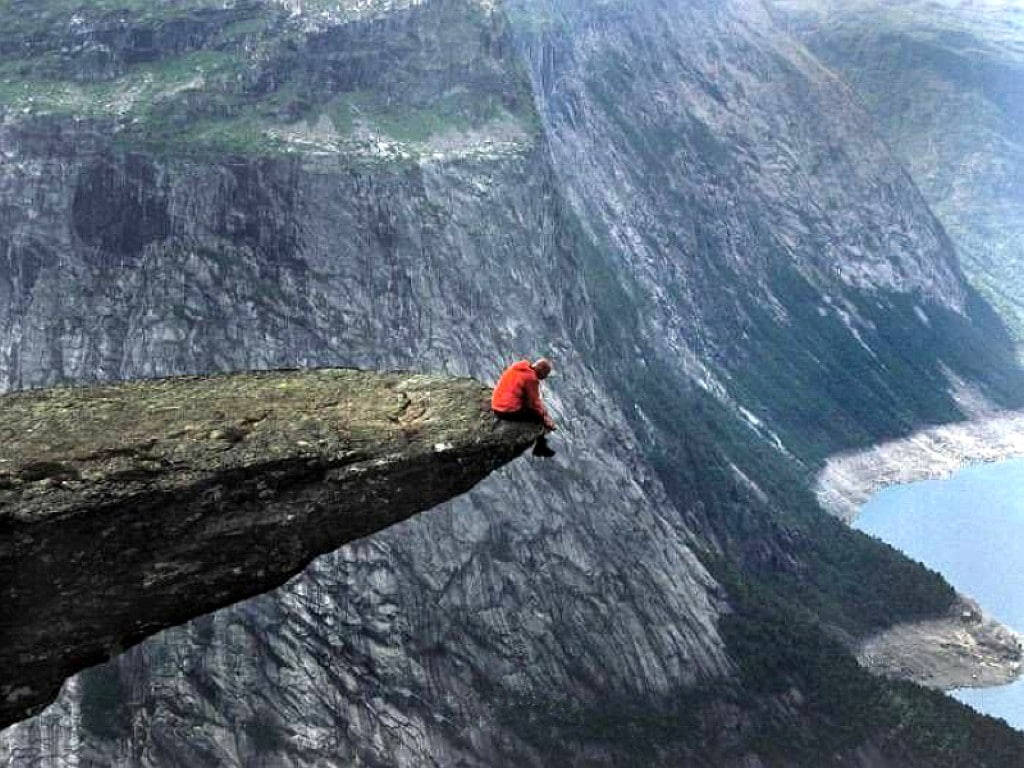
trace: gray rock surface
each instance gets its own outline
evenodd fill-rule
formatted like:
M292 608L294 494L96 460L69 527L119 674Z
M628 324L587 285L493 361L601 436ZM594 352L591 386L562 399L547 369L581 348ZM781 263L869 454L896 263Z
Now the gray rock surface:
M954 241L970 277L1007 319L1019 344L1024 337L1024 281L1020 267L1024 260L1024 102L1024 23L1019 6L991 0L963 4L952 0L881 2L814 0L775 0L772 4L782 23L853 87L886 139L905 164Z
M1022 669L1022 636L983 614L976 603L963 598L951 611L949 616L895 626L864 641L857 652L858 661L873 673L893 678L914 680L928 686L945 690L957 688L984 687L1010 684L1020 676Z
M470 380L406 374L379 374L337 369L159 380L88 388L37 390L0 396L4 422L0 430L0 594L4 607L0 635L4 676L0 689L0 722L7 725L44 709L70 674L120 652L153 633L282 584L318 556L459 495L520 453L541 433L541 427L498 421L489 410L489 390Z
M50 55L19 61L0 127L0 300L0 386L13 388L66 381L303 365L431 369L492 381L512 359L547 352L557 363L545 392L559 425L556 459L539 467L502 469L455 503L322 558L280 590L162 633L112 662L71 679L53 709L0 735L0 755L15 765L506 765L679 764L716 767L798 763L785 737L779 754L766 754L760 728L782 722L835 765L928 765L903 746L862 731L833 746L837 729L805 692L744 689L721 631L736 603L701 562L726 562L783 602L795 587L835 635L855 640L893 620L881 584L915 582L912 566L890 582L871 558L891 557L814 509L808 479L827 456L963 416L951 382L968 379L990 403L1012 406L1018 382L1004 330L965 283L943 230L844 85L785 34L755 0L584 2L289 3L255 19L192 13L193 3L146 6L158 19L87 14L74 23L46 3L62 21L33 28ZM188 16L187 32L140 63L135 27L176 29L162 14ZM108 61L86 85L53 77L57 62L75 66L91 50Z

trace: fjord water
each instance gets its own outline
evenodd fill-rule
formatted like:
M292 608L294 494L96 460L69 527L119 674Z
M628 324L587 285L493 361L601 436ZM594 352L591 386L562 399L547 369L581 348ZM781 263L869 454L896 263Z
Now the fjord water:
M944 480L930 480L889 488L878 493L865 504L853 527L880 538L942 574L957 590L977 600L985 612L1018 631L1024 631L1024 458L969 467ZM981 689L960 689L952 695L980 712L1005 719L1011 726L1024 731L1024 679L1013 684Z

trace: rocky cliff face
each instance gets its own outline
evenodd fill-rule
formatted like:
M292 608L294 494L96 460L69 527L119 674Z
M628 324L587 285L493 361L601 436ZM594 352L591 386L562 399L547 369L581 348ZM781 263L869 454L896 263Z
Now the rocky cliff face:
M378 531L463 492L521 452L542 433L539 426L498 421L490 412L489 391L471 380L342 370L324 370L158 380L91 388L62 388L13 394L0 398L5 415L0 456L0 558L5 616L0 632L5 679L0 694L0 721L7 725L37 712L53 699L67 676L119 652L155 632L283 584L321 554Z
M957 3L951 2L845 3L778 0L773 6L781 21L820 58L851 84L886 138L905 164L955 242L970 278L1005 316L1019 343L1024 325L1024 294L1019 267L1024 255L1024 137L1021 106L1024 102L1024 11L1017 5L997 2Z
M870 681L843 648L895 620L944 613L954 596L938 579L820 513L808 482L827 454L962 416L953 386L966 382L995 405L1014 405L1019 378L1004 329L963 280L946 235L842 84L777 28L760 2L426 2L420 3L165 4L72 11L62 3L8 4L5 50L0 291L0 373L7 388L59 381L296 365L400 366L493 378L514 357L544 351L557 359L547 396L561 425L558 459L539 467L505 469L447 508L320 559L286 588L169 631L70 682L54 709L0 736L0 752L17 765L400 765L713 764L938 765L980 743L1019 746L1013 737L919 692Z

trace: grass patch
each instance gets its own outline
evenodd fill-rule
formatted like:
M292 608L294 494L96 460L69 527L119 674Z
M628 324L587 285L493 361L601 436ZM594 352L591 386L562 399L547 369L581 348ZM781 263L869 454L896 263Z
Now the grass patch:
M158 153L172 150L185 151L194 150L241 155L270 155L284 153L286 145L268 134L263 126L253 119L233 120L203 120L190 123L179 130L170 129L162 133L150 131L142 138L129 134L120 141L125 144L139 144Z
M127 18L105 19L118 29L138 31L144 41L173 27L156 23L173 18L190 30L178 47L157 49L91 51L68 44L63 35L78 4L51 1L29 13L14 9L15 24L39 23L39 37L26 49L17 35L0 40L0 76L0 109L19 116L61 115L116 120L118 146L199 154L221 151L246 154L274 154L289 150L286 140L269 137L270 130L310 142L289 147L293 152L332 141L306 129L326 115L342 143L364 133L400 144L419 145L440 134L465 132L498 120L517 121L529 134L538 128L526 75L515 62L492 61L487 50L474 48L485 18L451 8L439 19L417 8L400 13L423 14L427 34L439 29L443 41L465 39L476 59L457 60L465 72L452 74L444 89L433 84L438 72L424 67L416 52L396 46L395 60L378 66L372 62L385 55L374 42L379 30L366 22L352 22L323 33L307 33L277 6L224 9L208 2L156 3L133 1L89 4L88 15L99 19L116 7ZM181 46L196 46L200 49L177 53ZM328 151L342 151L343 146L330 144Z
M424 142L437 135L449 132L462 132L478 128L490 121L504 117L514 119L502 106L499 97L487 94L474 94L464 90L457 90L441 95L432 105L419 107L389 103L385 96L369 91L357 91L339 95L325 105L325 111L337 131L342 134L351 134L358 124L364 124L371 132L376 131L399 142L412 143Z
M245 64L234 54L214 51L197 51L183 56L134 65L124 76L105 82L80 82L38 76L38 60L17 60L0 63L0 104L15 110L29 109L35 112L53 112L95 117L108 116L127 116L145 119L162 106L175 105L195 94L231 94L239 76L246 71Z

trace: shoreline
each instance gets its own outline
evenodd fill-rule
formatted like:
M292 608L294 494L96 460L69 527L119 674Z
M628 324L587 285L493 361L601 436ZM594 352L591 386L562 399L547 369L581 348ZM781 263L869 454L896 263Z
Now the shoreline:
M849 523L856 519L863 504L875 493L887 487L923 480L945 478L970 465L1024 457L1024 410L996 414L974 420L927 428L907 437L883 443L861 451L837 454L829 458L816 479L814 491L819 503L829 512Z
M886 442L865 450L831 456L815 481L814 492L823 508L850 525L857 517L861 507L873 494L889 486L924 480L945 478L970 465L1024 457L1024 412L1016 411L988 415L983 418L925 429L905 438ZM854 650L860 664L876 675L909 680L941 690L998 686L1014 682L1024 674L1024 636L984 614L975 601L960 595L948 616L917 622L900 623L862 641Z
M981 688L1005 685L1018 680L1024 672L1024 636L984 614L976 603L961 595L948 616L919 622L899 624L865 640L855 650L855 656L862 667L881 677L910 680L925 686L945 691L966 688Z

